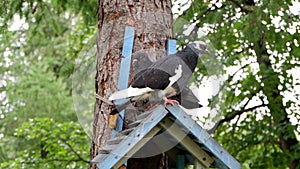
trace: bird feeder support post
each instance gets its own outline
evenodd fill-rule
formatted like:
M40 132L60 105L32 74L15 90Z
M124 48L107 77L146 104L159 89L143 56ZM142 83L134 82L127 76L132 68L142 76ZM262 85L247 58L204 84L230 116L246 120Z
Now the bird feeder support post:
M134 27L126 26L125 29L123 44L122 53L122 57L120 65L119 77L118 82L118 90L122 90L127 88L128 87L129 77L131 62L132 53L134 40ZM167 55L174 54L176 53L176 40L171 39L167 41L167 45L166 49ZM124 110L120 112L117 122L117 126L116 131L120 131L122 130L124 115ZM117 99L115 103L116 105L120 104L124 102L124 99ZM112 134L113 138L115 134Z
M128 86L129 80L129 76L131 63L131 59L133 47L134 37L134 27L126 26L125 29L123 44L122 53L122 57L120 65L119 75L118 84L118 90L122 90L127 88ZM120 112L117 122L117 126L116 130L118 131L120 131L122 130L124 115L124 110ZM124 103L124 99L118 99L120 100L116 100L115 104L117 105L122 103L123 101Z
M134 40L134 27L126 26L125 28L123 44L122 53L122 58L121 58L119 74L118 82L117 86L118 90L122 90L127 88L129 83L129 77L131 62ZM118 131L122 131L124 115L124 110L122 110L119 115L117 122L117 126L116 131L112 130L112 138L113 136L114 138ZM176 40L168 40L167 43L166 51L167 55L174 54L176 53ZM115 101L115 104L118 105L124 102L125 99L119 99Z
M167 55L175 54L177 52L176 47L176 40L171 39L167 41Z

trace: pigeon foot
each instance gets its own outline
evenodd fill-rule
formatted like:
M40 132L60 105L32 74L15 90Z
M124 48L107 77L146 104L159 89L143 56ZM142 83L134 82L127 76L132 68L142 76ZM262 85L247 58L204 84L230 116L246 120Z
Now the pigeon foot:
M164 105L167 106L167 104L171 104L172 105L176 104L179 105L179 102L176 100L168 99L165 97L164 99L163 97L164 103Z

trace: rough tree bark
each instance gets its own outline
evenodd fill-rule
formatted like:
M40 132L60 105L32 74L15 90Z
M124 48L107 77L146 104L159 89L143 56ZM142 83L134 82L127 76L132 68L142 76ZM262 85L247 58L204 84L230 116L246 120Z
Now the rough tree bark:
M173 30L172 32L173 18L171 8L171 0L126 0L122 1L114 0L99 0L99 6L98 11L99 15L98 22L98 37L97 44L98 56L96 69L97 69L95 86L97 94L105 98L108 98L110 94L117 90L117 84L120 60L122 56L121 55L124 30L126 25L135 27L135 35L133 52L143 51L148 54L151 60L155 61L159 56L163 56L163 54L158 54L165 51L166 40L172 38ZM110 137L111 131L108 127L108 115L111 109L106 103L100 100L96 100L94 110L93 133L90 154L90 159L93 159L98 153L98 149L103 146ZM93 169L97 168L96 166L91 164L89 168Z

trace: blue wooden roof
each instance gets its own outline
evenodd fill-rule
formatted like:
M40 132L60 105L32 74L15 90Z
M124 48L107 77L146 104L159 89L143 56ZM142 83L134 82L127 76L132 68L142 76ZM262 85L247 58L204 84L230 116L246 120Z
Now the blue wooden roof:
M100 154L93 159L92 162L97 164L98 168L103 169L115 168L118 163L122 163L132 156L136 152L141 148L143 138L148 137L152 137L161 130L160 126L160 122L167 118L171 120L174 124L178 124L181 126L179 128L183 130L197 145L211 156L214 161L213 166L210 167L221 168L240 169L241 165L222 147L197 123L183 110L178 106L170 106L166 106L168 107L160 106L156 108L150 112L144 112L150 114L136 123L138 125L127 135L120 136L110 140L111 142L115 141L115 143L119 141L108 153Z

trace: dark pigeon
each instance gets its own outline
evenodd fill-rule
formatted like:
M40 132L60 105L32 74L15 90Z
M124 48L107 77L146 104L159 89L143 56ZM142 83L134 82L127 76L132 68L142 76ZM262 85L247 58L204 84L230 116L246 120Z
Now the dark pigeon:
M175 92L178 93L170 97L171 100L175 100L176 101L182 106L185 108L189 109L193 109L202 107L202 106L199 102L198 98L194 95L192 91L184 85L183 89L180 87L176 88L181 92ZM146 53L136 53L133 57L133 62L136 62L135 61L141 64L135 64L133 63L134 69L134 70L139 73L135 73L134 79L137 79L147 71L149 71L149 68L154 67L155 64L151 65L152 63ZM132 103L133 99L127 99L125 102L119 105L116 105L112 112L109 114L113 115L124 109L131 103ZM148 97L140 97L139 101L140 100L147 99L152 100L152 102L156 102L154 101L163 99L159 97L159 91L158 93L156 89L156 92L152 92L152 94L147 96ZM202 54L207 53L205 50L201 50L196 49L195 51L196 55L198 53ZM177 58L178 54L181 58L183 52L178 52L177 54L169 56L168 57L176 56ZM135 101L138 100L136 96ZM194 48L191 48L193 51L194 52ZM200 48L203 49L203 46ZM151 98L153 99L149 99L149 97ZM195 46L194 44L193 47Z
M124 98L129 98L133 101L137 100L148 99L154 91L158 92L158 96L165 101L165 104L172 103L178 103L178 101L169 99L168 98L179 95L186 86L198 62L198 56L207 53L207 51L203 50L194 43L191 43L185 48L181 51L167 57L163 57L146 69L144 69L137 73L130 87L124 90L119 91L111 95L109 99L114 100Z
M183 107L187 109L194 109L204 107L198 102L200 102L198 99L188 87L185 87L179 94L174 96L169 99L172 99L178 101L179 104ZM133 102L129 99L128 98L125 102L119 105L116 105L112 111L111 111L110 115L114 115L118 113L127 108L128 105L132 103ZM152 104L156 103L158 102L152 102ZM153 94L149 97L153 96ZM150 104L151 106L151 103Z
M200 101L198 99L191 90L187 87L185 87L179 94L174 96L169 99L172 99L177 100L180 104L182 106L187 109L192 109L204 107L199 103Z

